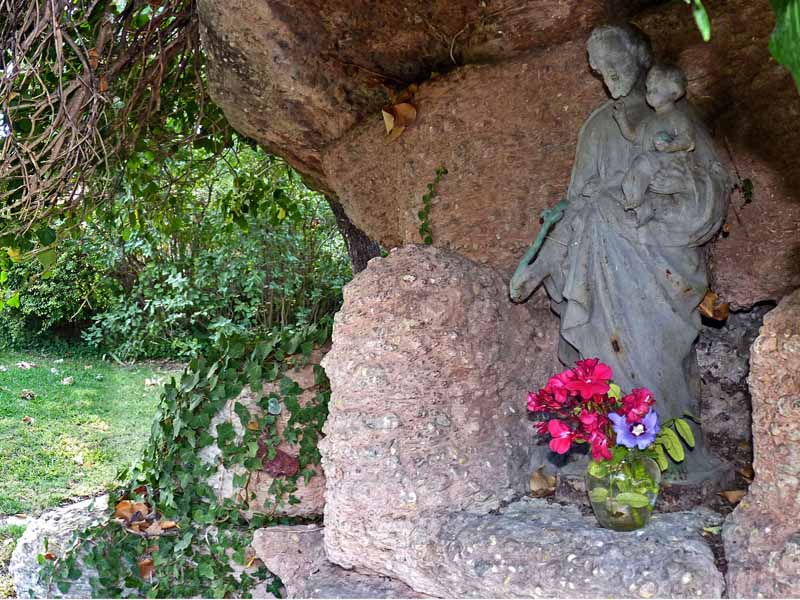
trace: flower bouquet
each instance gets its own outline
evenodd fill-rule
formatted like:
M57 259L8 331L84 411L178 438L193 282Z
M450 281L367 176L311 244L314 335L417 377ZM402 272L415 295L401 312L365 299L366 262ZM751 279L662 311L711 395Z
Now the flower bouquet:
M654 407L655 399L647 388L638 388L623 396L620 387L612 381L613 372L610 367L593 358L576 362L576 366L552 377L543 389L528 395L528 410L540 417L534 424L539 434L550 436L549 448L559 454L566 454L575 443L589 443L592 456L586 474L586 487L593 510L601 525L616 530L629 531L645 526L651 515L660 489L661 473L669 467L668 455L675 462L681 462L685 456L682 440L690 448L695 446L694 434L687 421L681 418L671 419L662 423Z

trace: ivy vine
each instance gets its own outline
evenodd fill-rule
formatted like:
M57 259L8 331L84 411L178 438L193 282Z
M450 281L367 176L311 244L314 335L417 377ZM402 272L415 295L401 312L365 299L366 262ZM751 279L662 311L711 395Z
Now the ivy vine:
M418 213L418 217L421 223L419 229L420 235L424 244L429 245L433 243L429 216L431 211L433 198L437 196L438 185L443 177L449 171L443 166L436 168L434 180L427 184L427 192L422 196L423 203L423 207Z
M312 478L321 459L317 447L327 415L331 387L321 366L313 365L317 392L314 401L301 406L298 397L303 390L290 376L290 368L308 365L313 350L329 341L333 321L327 318L323 323L276 330L260 341L231 336L204 357L192 360L180 378L165 385L149 442L140 465L119 478L130 483L110 495L108 522L77 533L69 549L59 558L48 552L39 556L41 581L64 594L81 574L81 565L98 572L89 578L94 597L249 597L254 585L269 578L267 568L252 569L255 558L249 554L253 531L267 525L297 523L301 520L274 516L276 506L284 502L295 503L298 478ZM299 446L298 467L295 474L274 477L267 506L254 506L256 495L247 489L248 473L262 469L267 461L275 461L282 440ZM198 451L214 444L222 451L218 460L228 469L243 471L234 477L234 497L220 500L209 482L219 466L199 460ZM264 414L256 415L238 401L229 420L216 426L216 438L209 431L212 420L231 399L237 398L247 384L259 396L258 403ZM261 394L264 382L279 382L280 393ZM285 410L291 414L282 436L277 426L280 413ZM274 577L268 590L277 596L282 582ZM239 419L243 436L237 435L232 419ZM125 519L119 518L120 507L129 509ZM136 532L134 523L143 523Z

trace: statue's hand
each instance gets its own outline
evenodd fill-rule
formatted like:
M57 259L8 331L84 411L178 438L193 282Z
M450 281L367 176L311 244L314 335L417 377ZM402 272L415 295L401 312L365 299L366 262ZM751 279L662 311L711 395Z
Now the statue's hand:
M672 165L667 166L661 169L654 174L650 182L649 189L655 193L668 195L682 193L690 190L687 183L689 176L688 170L685 165L677 163Z

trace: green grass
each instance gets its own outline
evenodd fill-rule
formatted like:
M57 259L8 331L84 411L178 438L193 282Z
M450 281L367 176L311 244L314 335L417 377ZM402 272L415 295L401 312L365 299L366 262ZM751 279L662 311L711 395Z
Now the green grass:
M114 482L118 471L136 461L148 437L160 390L160 386L145 386L145 378L167 377L146 367L125 368L103 362L97 358L72 358L57 362L55 356L46 357L16 352L0 352L0 364L9 370L0 373L0 514L26 513L34 514L70 499L95 494ZM18 361L36 362L37 368L26 370L15 367ZM21 398L23 390L31 390L36 394L32 400ZM75 384L63 385L62 379L73 376ZM29 424L22 421L25 417L33 419Z
M25 530L25 526L15 525L0 526L0 599L5 598L12 598L16 596L12 580L7 570L8 561L9 562L17 540L21 537Z

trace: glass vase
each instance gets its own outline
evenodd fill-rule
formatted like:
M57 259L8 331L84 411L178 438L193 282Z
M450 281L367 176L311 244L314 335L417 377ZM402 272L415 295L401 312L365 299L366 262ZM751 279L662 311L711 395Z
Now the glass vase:
M661 471L655 460L632 451L618 462L604 461L600 463L590 460L585 479L587 492L595 515L601 526L618 531L631 531L641 528L649 521L659 492L661 480Z

